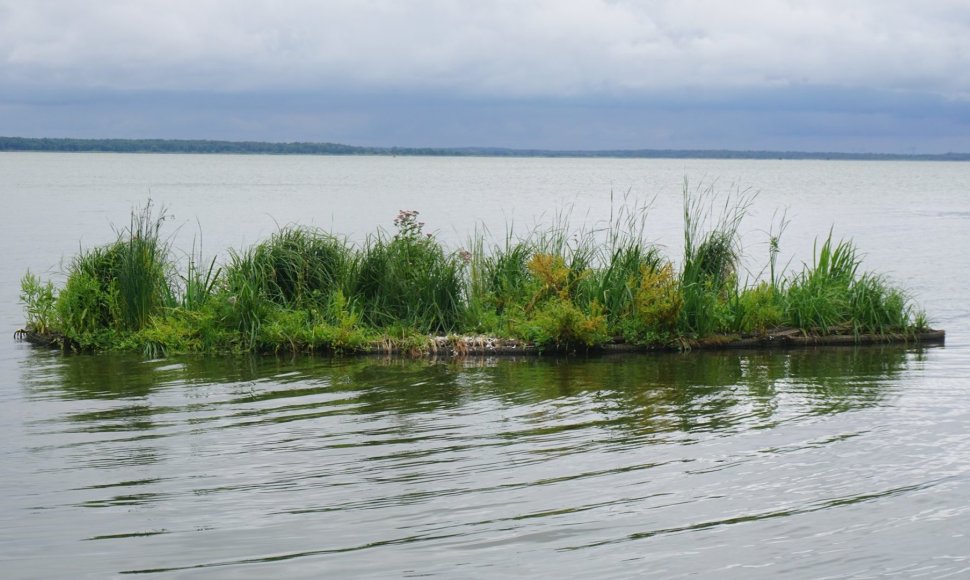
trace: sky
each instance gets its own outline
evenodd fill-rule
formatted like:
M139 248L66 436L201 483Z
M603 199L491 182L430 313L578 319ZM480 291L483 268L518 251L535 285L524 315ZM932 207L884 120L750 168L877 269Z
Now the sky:
M368 146L581 149L709 149L918 153L970 152L970 1L953 0L135 0L0 0L0 135L34 137L165 138L333 142Z

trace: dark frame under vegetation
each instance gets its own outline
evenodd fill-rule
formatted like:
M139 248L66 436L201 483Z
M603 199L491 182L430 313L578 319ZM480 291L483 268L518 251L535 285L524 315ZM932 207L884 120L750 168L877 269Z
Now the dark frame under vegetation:
M300 352L519 353L789 346L907 341L942 344L945 333L929 329L926 317L905 293L881 275L860 271L861 260L853 243L828 236L816 244L811 264L788 276L776 269L781 232L770 234L767 279L741 281L739 227L754 197L740 191L720 204L712 188L692 189L684 182L684 256L678 268L645 238L646 209L624 200L601 229L573 231L566 220L520 237L510 232L498 243L481 230L461 249L449 250L425 230L415 210L402 210L394 220L394 232L376 231L360 246L321 230L291 225L246 250L228 252L226 260L206 259L194 251L179 261L161 230L168 216L148 202L110 244L81 252L66 267L66 282L60 288L27 272L20 286L27 322L17 336L37 343L78 351L139 351L148 356L182 353Z

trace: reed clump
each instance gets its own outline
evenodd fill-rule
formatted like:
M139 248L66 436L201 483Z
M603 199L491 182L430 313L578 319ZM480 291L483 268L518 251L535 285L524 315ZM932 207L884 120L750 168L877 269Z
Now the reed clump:
M796 327L819 333L839 332L876 333L896 332L914 326L925 326L924 315L916 312L904 292L891 286L884 276L871 273L858 274L861 261L854 246L846 241L835 242L830 233L814 256L812 265L789 280L783 294L784 305L791 321Z
M68 265L64 287L57 291L50 282L43 284L29 272L22 280L22 300L26 305L29 329L37 332L58 334L83 347L104 348L113 346L116 336L137 332L148 326L152 318L174 304L168 244L161 236L161 227L167 218L164 209L157 212L150 201L143 209L132 213L129 226L116 232L116 239L107 245L80 252Z
M417 221L418 211L404 209L395 219L396 233L391 237L382 231L370 237L354 260L349 282L349 295L367 323L375 328L403 326L425 333L446 333L457 330L464 311L464 261L456 254L447 252L433 236L423 232L424 223Z
M695 340L728 340L732 336L755 336L788 328L810 335L914 333L926 329L926 319L906 294L881 275L861 271L860 257L851 241L835 241L830 232L801 271L786 275L776 270L780 233L769 240L770 279L741 283L742 257L739 232L754 196L742 191L721 199L712 188L692 189L684 182L684 253L678 266L647 239L647 208L625 197L614 207L608 223L589 229L574 229L562 214L553 225L516 236L510 229L498 244L481 228L464 249L448 250L418 219L418 211L402 210L394 220L394 232L377 231L358 246L328 232L297 226L285 226L267 240L219 260L192 253L187 260L176 260L160 230L167 217L150 204L132 214L131 222L112 243L81 252L69 263L64 284L59 287L28 272L22 279L21 295L26 317L25 331L75 349L141 350L151 357L175 352L348 351L395 348L419 351L434 347L427 335L476 335L521 340L542 348L577 351L620 342L648 347L686 345Z

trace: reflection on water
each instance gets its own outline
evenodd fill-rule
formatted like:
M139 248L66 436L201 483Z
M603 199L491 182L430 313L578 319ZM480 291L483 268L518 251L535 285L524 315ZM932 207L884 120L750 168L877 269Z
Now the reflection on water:
M773 533L779 546L757 557L780 570L805 519L906 495L936 493L960 481L962 464L947 476L924 477L928 459L916 459L923 441L900 441L895 424L881 420L906 394L907 376L920 372L923 351L889 347L623 356L582 359L481 359L453 360L189 357L150 361L126 356L66 356L37 350L21 360L23 398L37 411L28 419L21 458L31 491L19 497L23 512L15 521L29 555L28 537L52 536L72 558L52 575L78 569L98 573L187 571L229 567L232 575L259 577L266 573L313 576L317 572L382 577L408 569L417 574L445 574L466 568L470 577L520 572L506 554L513 553L548 573L552 555L567 574L577 566L603 576L628 576L627 561L643 559L634 569L647 573L650 561L677 553L676 544L709 554L703 569L752 563L750 556L719 550L715 535L724 527L753 534L754 546ZM913 454L912 472L888 474L881 466L886 454ZM949 439L954 450L966 449L967 442L941 427L932 444ZM673 575L686 560L673 558L665 569ZM93 559L88 542L98 542L101 557Z
M591 397L600 413L649 420L671 414L679 420L676 429L696 430L699 420L717 431L719 425L730 428L730 416L741 408L757 410L760 417L769 418L778 405L777 399L797 392L814 412L829 413L875 404L884 396L893 378L919 353L900 347L869 347L755 352L714 352L573 358L477 358L442 360L367 357L346 359L253 357L188 357L153 361L125 355L71 356L39 352L22 360L22 384L33 399L126 401L105 410L81 411L67 416L70 421L98 424L102 430L153 429L152 415L175 411L146 404L155 394L177 388L188 399L205 405L215 386L226 396L218 404L252 404L286 400L297 404L290 408L306 410L329 406L335 394L345 393L354 413L425 413L458 407L479 399L493 399L508 407Z

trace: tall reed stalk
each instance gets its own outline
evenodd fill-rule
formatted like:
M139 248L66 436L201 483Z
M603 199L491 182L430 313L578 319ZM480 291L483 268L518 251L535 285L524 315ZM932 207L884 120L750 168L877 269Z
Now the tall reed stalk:
M116 275L122 327L132 331L142 329L148 322L150 317L158 312L163 305L174 305L173 289L169 281L169 244L161 238L161 227L168 217L163 207L156 216L150 199L140 213L132 212L130 225L119 237L115 277Z
M684 252L681 274L681 288L683 299L681 322L683 333L704 336L723 330L728 324L729 315L725 310L727 300L737 289L737 272L740 260L739 231L743 219L750 207L755 195L747 191L738 190L734 195L726 196L722 206L718 210L713 184L703 189L692 190L686 178L683 185Z

